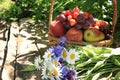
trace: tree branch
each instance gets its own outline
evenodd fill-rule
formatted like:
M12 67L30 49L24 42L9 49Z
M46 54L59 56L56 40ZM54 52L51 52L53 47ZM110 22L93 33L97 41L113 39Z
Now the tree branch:
M4 56L3 61L0 72L0 80L2 80L2 74L6 60L8 51L8 43L10 39L10 32L11 24L8 28L8 33L6 43L6 45L4 49Z

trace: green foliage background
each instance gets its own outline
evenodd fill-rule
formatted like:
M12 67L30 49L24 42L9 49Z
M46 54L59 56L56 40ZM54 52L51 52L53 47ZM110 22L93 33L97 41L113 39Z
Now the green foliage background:
M8 23L12 22L13 21L18 21L23 18L28 18L28 17L33 19L37 21L35 22L39 22L43 21L46 22L47 26L48 24L49 12L50 8L51 0L18 0L15 2L14 2L10 0L0 0L0 20L4 20ZM56 0L55 3L53 13L53 19L63 11L65 10L72 9L76 6L78 6L80 10L89 12L91 15L92 13L95 18L96 18L110 22L112 21L113 13L113 11L112 0ZM117 0L118 15L117 19L118 17L116 28L119 28L120 24L120 0ZM119 34L118 34L114 36L119 36Z
M48 20L49 13L51 0L17 0L17 2L14 2L10 0L0 0L0 3L3 5L0 5L0 10L1 10L0 14L0 18L4 16L5 17L7 21L14 20L18 20L22 18L29 17L30 17L36 20ZM112 1L110 0L73 0L75 1L71 0L56 0L55 3L54 7L53 20L57 14L58 15L61 12L65 10L71 9L76 6L77 6L81 9L80 10L89 12L89 13L93 14L94 17L97 18L110 21L112 20L113 10ZM118 17L119 15L120 9L119 5L120 1L118 0L117 0L118 8Z

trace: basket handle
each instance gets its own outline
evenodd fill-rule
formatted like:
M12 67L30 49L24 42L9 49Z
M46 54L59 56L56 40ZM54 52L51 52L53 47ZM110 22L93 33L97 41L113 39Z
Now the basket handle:
M117 4L116 0L112 0L113 7L114 9L112 22L112 37L114 35L115 27L117 20Z
M112 0L113 9L114 9L112 22L112 37L114 35L115 27L117 20L117 5L116 0ZM51 6L50 7L49 20L49 25L50 27L50 23L52 22L52 17L53 11L55 0L52 0ZM49 30L50 32L50 29Z
M49 27L52 21L52 17L53 11L55 0L52 0L50 8L49 19L49 25L48 25ZM49 30L50 32L50 27Z

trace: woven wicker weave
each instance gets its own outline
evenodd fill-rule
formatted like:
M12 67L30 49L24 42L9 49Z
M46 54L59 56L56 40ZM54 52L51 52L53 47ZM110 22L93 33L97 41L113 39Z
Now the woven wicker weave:
M68 41L67 39L67 43L70 44L84 45L85 45L85 43L91 44L97 46L102 46L100 47L106 46L110 46L111 45L113 41L113 37L116 23L117 19L117 7L116 0L112 0L113 8L114 8L113 11L114 9L113 13L112 24L112 34L109 40L104 40L97 42L87 42L83 41L79 42L73 41ZM51 45L54 45L58 43L58 39L60 39L55 37L51 35L50 35L49 31L48 33L48 37L50 46ZM54 6L54 4L55 0L52 0L50 9L49 18L49 26L52 21L52 17ZM49 30L50 32L50 29Z

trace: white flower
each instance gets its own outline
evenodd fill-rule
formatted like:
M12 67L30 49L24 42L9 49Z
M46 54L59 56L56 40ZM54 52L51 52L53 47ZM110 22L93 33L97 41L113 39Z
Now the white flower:
M59 63L57 59L53 59L53 62L54 66L58 66Z
M48 79L49 78L47 66L44 66L42 70L42 74L40 75L42 75L42 79L45 80L43 79Z
M43 60L41 60L40 56L39 56L35 58L34 63L37 70L40 70L41 69Z
M52 62L48 60L49 61L44 61L43 65L42 74L42 79L47 79L51 77L52 75L52 73L51 73L53 70L54 69L53 64Z
M47 62L47 60L51 60L51 57L52 55L50 50L47 50L44 55L43 57Z
M50 75L52 72L52 76L50 76L50 80L62 80L60 79L61 73L60 71L61 71L59 67L55 67L54 65L53 71L50 72Z
M42 73L42 79L48 79L49 78L51 80L55 80L56 77L56 80L60 80L61 73L60 75L61 71L60 73L60 68L56 67L53 65L52 66L50 61L50 63L49 62L45 63L45 65L43 66Z
M50 60L46 61L44 61L44 66L47 66L47 69L50 71L52 71L54 67L54 65L52 61Z
M74 49L70 49L68 53L66 61L70 64L74 64L75 62L75 61L79 59L79 53Z
M67 56L68 53L66 49L64 48L62 52L61 57L65 60Z

